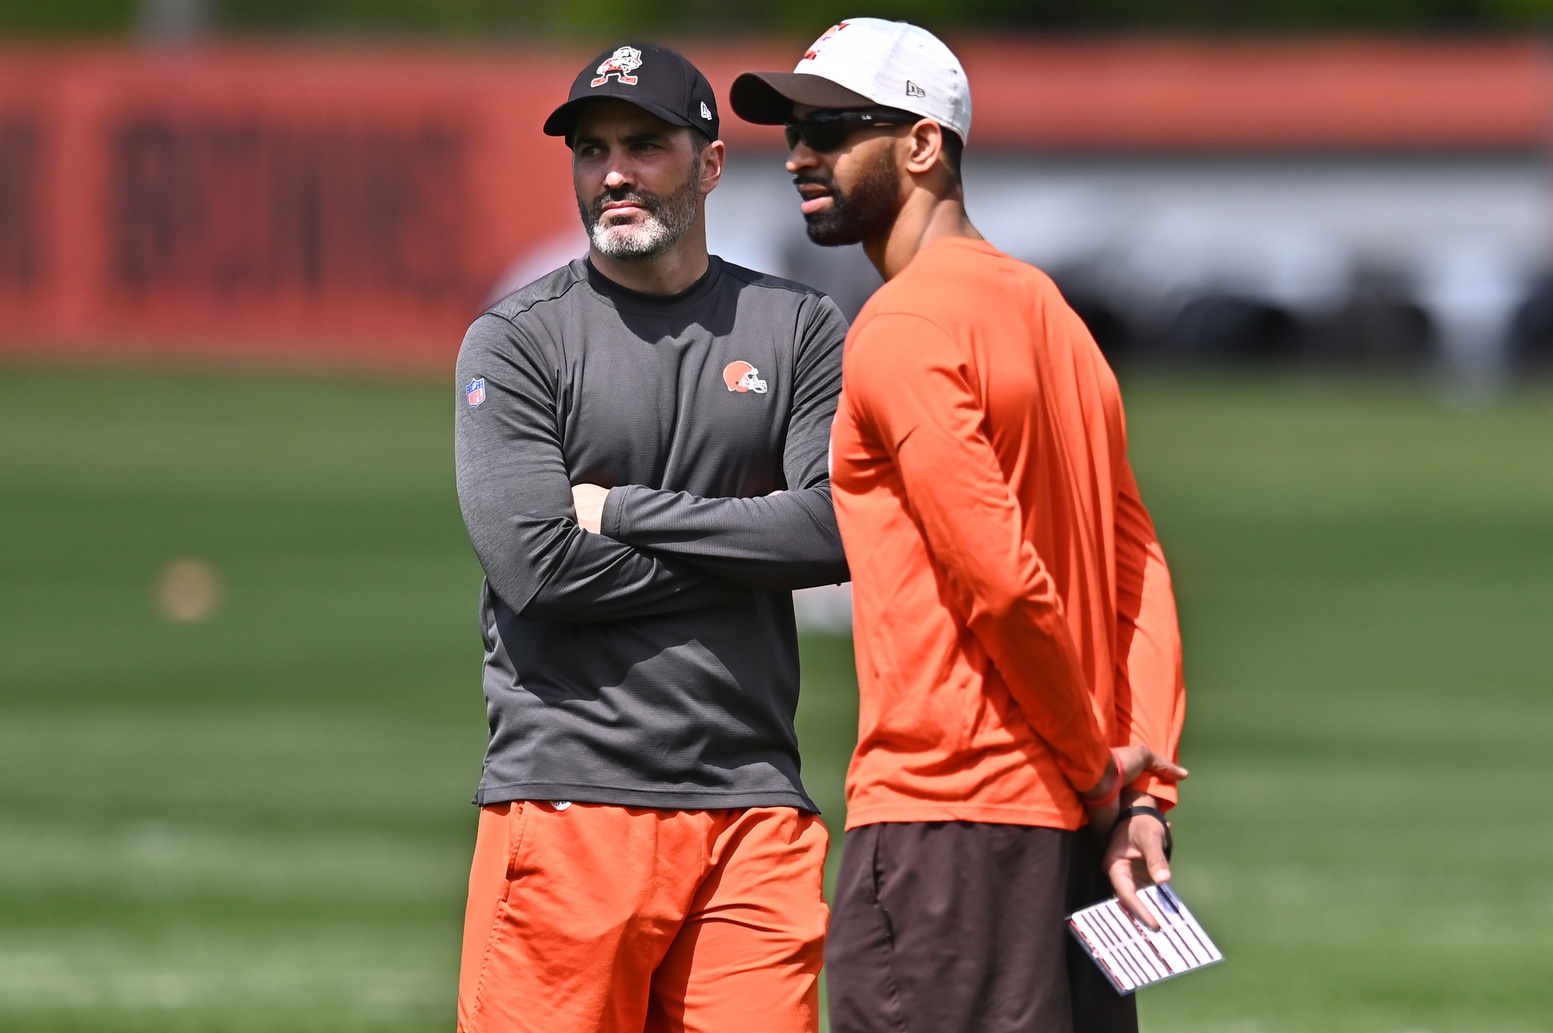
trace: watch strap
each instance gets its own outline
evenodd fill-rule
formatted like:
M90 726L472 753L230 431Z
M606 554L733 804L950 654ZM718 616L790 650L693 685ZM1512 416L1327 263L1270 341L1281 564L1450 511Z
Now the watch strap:
M1173 848L1173 839L1171 825L1161 810L1155 807L1146 805L1138 805L1124 808L1118 813L1118 822L1123 821L1135 816L1148 816L1160 822L1165 832L1164 852L1167 860L1171 859Z

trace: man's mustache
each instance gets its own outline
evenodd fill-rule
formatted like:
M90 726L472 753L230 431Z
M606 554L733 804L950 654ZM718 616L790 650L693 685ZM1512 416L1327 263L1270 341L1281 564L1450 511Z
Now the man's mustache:
M801 173L794 176L793 182L795 186L810 185L818 185L834 193L834 182L830 177L815 173Z
M627 201L643 208L650 214L655 215L659 212L662 203L657 195L647 192L627 188L619 190L607 190L599 194L589 206L589 213L592 221L596 222L602 217L604 204Z

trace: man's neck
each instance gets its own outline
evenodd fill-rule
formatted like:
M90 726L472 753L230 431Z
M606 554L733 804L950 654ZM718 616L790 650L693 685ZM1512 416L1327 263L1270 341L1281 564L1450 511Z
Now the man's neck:
M886 232L863 242L863 250L886 282L902 271L925 245L935 239L953 237L980 240L985 239L967 217L961 196L941 197L927 190L915 190Z
M643 294L670 296L686 291L705 275L710 265L704 235L691 232L667 252L649 259L628 261L608 257L590 246L590 262L599 273L618 285Z

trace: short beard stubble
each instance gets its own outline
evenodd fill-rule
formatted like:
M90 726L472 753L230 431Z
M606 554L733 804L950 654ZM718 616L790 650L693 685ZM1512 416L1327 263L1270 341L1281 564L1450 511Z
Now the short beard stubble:
M830 247L856 244L885 230L899 214L901 208L899 174L893 149L884 149L874 163L866 169L855 184L844 194L832 179L810 175L797 177L798 182L820 183L829 189L832 204L821 211L805 215L807 235L814 244Z
M646 261L667 252L683 238L695 221L699 202L698 180L699 156L692 162L685 182L666 196L628 187L617 191L605 191L588 203L578 198L579 212L594 249L606 257L627 262ZM629 200L641 206L647 213L647 218L638 225L608 226L602 222L605 203Z

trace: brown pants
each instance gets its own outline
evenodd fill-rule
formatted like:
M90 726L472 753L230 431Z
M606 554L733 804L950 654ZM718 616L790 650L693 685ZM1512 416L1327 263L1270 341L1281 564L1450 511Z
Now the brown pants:
M1135 1000L1117 994L1067 931L1064 916L1111 894L1088 833L1025 826L964 822L878 823L848 831L825 952L831 1030L843 1033L1137 1033Z

